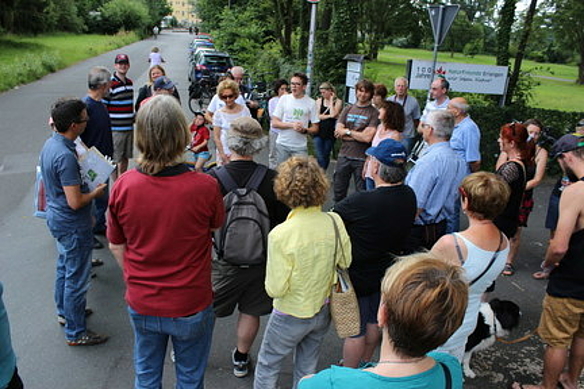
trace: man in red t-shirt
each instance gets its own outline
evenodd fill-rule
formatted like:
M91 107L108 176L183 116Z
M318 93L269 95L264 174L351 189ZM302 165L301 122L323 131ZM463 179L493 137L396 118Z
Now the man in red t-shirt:
M135 334L135 355L136 387L160 387L167 342L171 338L176 358L177 387L203 388L204 379L215 317L212 307L213 295L211 281L211 232L222 225L224 218L223 200L216 180L209 176L191 171L186 164L176 163L182 155L189 139L188 124L180 106L173 96L155 96L137 113L136 144L141 153L137 168L129 171L117 180L110 195L108 227L107 231L111 251L122 268L127 288L126 299ZM160 144L168 145L163 150Z

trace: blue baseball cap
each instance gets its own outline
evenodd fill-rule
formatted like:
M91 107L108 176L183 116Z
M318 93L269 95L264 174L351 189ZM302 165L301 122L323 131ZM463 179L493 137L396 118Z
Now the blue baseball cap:
M374 147L370 147L366 150L366 154L375 158L384 165L397 167L401 166L406 162L407 156L406 150L402 143L392 139L387 139L380 142L378 146Z
M159 76L154 82L153 86L154 90L164 89L167 90L171 90L175 85L168 77L164 76Z

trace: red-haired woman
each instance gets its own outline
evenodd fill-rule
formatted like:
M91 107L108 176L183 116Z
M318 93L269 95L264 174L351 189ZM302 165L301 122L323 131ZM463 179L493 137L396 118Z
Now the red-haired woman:
M505 152L507 156L507 161L500 165L496 170L496 174L502 177L510 186L511 192L506 208L494 221L496 226L511 240L517 232L519 224L519 212L525 189L526 183L526 161L531 161L533 151L528 142L529 135L525 126L520 123L511 123L505 125L501 128L498 140L501 152ZM515 269L512 263L508 261L502 274L507 276L511 276L515 273Z

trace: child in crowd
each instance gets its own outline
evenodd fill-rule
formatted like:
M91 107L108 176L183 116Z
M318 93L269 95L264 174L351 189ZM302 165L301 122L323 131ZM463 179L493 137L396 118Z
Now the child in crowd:
M151 52L148 59L148 62L150 62L150 67L152 67L156 65L160 65L165 62L160 53L160 49L158 47L154 46L153 48L152 46Z
M188 148L192 153L193 157L192 162L190 158L187 160L192 163L196 171L202 172L202 169L206 161L210 160L210 154L208 148L208 143L210 136L209 131L205 124L205 118L203 112L196 112L190 128L192 139Z

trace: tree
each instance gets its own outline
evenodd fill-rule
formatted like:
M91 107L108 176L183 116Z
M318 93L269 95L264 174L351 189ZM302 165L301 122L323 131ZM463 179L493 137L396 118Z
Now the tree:
M581 0L554 0L553 5L554 11L551 16L553 24L556 29L556 37L561 41L564 46L574 48L579 55L578 72L577 84L584 85L584 30L581 25L584 21L584 2Z
M536 12L537 0L531 0L530 5L526 14L523 27L521 38L518 46L512 73L509 83L507 93L507 101L511 101L520 75L521 67L524 55L531 32L533 19Z
M509 45L511 37L511 31L515 16L516 0L504 0L504 3L501 9L498 25L497 38L497 50L496 55L497 59L496 63L500 66L509 66Z
M105 33L113 34L123 29L128 31L135 30L140 30L144 31L150 26L151 22L150 16L146 6L141 0L111 0L102 6L100 9L102 17L102 28Z

